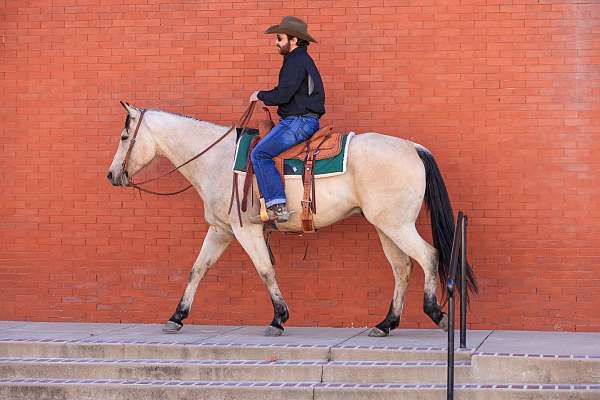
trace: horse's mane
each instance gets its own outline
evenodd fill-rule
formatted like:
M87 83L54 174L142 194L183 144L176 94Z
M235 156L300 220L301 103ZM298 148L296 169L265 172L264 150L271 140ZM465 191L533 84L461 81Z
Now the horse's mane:
M174 116L181 117L188 119L201 124L214 126L217 127L225 127L224 125L216 124L208 121L202 120L199 119L191 116L179 113L161 110L162 109L148 109L145 111L151 111L155 112L162 113Z
M177 116L186 118L191 119L195 121L201 122L205 122L207 121L203 121L191 116L179 113L172 112L159 109L147 109L147 111L152 111L169 114Z

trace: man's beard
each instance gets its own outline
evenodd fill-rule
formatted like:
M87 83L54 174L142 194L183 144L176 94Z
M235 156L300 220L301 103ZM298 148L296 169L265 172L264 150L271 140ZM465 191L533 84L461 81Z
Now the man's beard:
M283 45L283 47L278 46L279 52L282 55L287 55L290 51L291 44L289 42L285 45Z

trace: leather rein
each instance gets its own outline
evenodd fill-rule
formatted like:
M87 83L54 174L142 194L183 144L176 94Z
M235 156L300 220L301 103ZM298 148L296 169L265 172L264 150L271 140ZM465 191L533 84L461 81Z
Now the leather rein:
M241 134L244 134L248 127L249 122L256 106L257 101L253 101L247 107L239 121L230 128L220 137L196 155L178 166L159 176L136 183L130 178L126 187L131 187L150 194L159 195L173 195L181 193L191 188L193 184L174 192L157 192L141 187L141 186L157 180L174 172L198 158L207 152L226 137L231 132L235 130L236 126L240 126L242 130ZM124 159L122 163L122 169L123 173L127 173L127 168L129 160L141 123L146 111L145 109L141 110L140 118L134 132Z

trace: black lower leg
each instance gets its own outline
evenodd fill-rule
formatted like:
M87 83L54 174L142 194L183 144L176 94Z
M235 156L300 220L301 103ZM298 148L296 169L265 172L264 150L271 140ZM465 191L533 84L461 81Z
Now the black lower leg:
M184 308L182 304L183 302L183 298L182 298L179 303L177 307L176 312L170 317L169 321L173 322L179 325L183 325L182 321L189 316L189 307Z
M289 316L288 310L286 305L282 300L276 299L278 300L272 300L274 311L274 318L270 325L277 328L282 330L284 329L282 325L284 323L288 320Z
M438 326L444 315L444 314L439 307L435 294L433 295L428 295L427 292L424 296L424 303L423 308L424 312L428 315L435 324Z
M398 327L400 320L400 316L395 314L393 310L393 300L389 308L388 313L385 319L380 323L376 327L387 334L392 330Z

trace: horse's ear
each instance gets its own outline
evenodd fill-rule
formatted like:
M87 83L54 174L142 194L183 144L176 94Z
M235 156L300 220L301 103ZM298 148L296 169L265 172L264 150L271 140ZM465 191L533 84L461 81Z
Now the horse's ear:
M127 102L120 101L121 104L125 109L130 116L135 117L136 114L142 111L136 107L132 105Z

